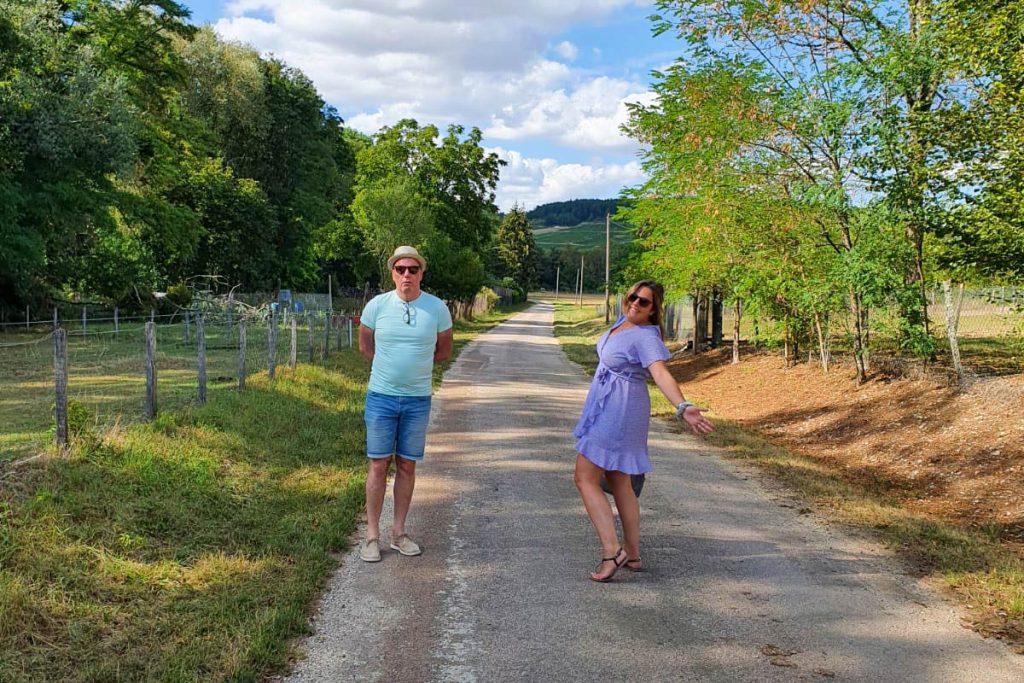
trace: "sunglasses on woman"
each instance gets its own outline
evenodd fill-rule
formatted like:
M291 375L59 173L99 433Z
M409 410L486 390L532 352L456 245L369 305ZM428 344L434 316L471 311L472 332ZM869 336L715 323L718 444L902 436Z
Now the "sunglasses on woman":
M630 293L627 298L629 303L637 303L642 308L646 308L652 305L653 301L645 297L640 296L635 293Z
M420 266L416 265L407 266L403 265L394 265L394 270L401 275L403 275L407 272L412 275L418 274L420 270Z

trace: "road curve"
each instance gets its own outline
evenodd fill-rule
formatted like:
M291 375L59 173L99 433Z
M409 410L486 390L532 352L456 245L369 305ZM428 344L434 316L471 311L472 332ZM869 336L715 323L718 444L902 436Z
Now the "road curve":
M572 481L573 443L570 433L586 393L588 378L564 357L551 332L552 306L540 303L478 338L462 352L436 395L426 460L420 467L409 530L425 548L422 556L408 559L388 550L379 564L362 563L353 548L329 583L290 681L486 682L499 681L691 681L728 683L785 681L1016 682L1024 681L1024 659L960 626L954 609L908 578L883 551L829 529L797 510L744 466L715 457L704 444L654 421L650 441L654 468L642 497L645 573L620 572L612 584L597 584L586 579L600 552Z

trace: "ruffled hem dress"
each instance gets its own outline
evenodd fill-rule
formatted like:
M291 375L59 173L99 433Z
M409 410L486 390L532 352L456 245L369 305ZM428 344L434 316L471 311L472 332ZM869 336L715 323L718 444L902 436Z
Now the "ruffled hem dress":
M573 432L576 439L576 451L602 469L641 475L651 470L647 444L651 408L647 380L650 376L648 368L656 361L670 359L670 354L661 338L658 325L634 326L611 335L626 319L622 316L597 342L599 362L580 418Z

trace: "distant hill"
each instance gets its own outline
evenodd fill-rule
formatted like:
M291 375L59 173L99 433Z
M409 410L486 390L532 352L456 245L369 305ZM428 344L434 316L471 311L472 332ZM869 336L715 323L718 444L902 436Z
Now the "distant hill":
M534 226L538 228L554 226L574 226L588 222L603 222L607 213L615 214L618 199L577 199L567 201L542 204L533 209L526 214Z
M538 228L534 230L534 238L537 245L548 252L553 248L566 246L571 244L581 251L588 251L595 247L604 247L605 241L605 222L602 214L601 220L581 223L570 227L560 228ZM610 240L613 245L628 244L633 241L633 236L625 226L620 223L612 222Z

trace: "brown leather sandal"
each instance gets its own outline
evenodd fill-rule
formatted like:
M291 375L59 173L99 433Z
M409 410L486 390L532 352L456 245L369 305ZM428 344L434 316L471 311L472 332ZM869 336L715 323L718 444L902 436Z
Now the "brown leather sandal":
M624 565L629 571L636 572L646 571L642 563L642 558L638 556L638 557L625 560Z
M619 560L620 555L625 555L624 549L620 547L619 549L612 557L602 558L596 568L595 572L591 573L590 577L593 581L602 583L611 581L618 570L627 562L628 556L623 557L621 563ZM593 575L597 573L605 562L612 562L615 566L610 574L601 578L597 578Z

